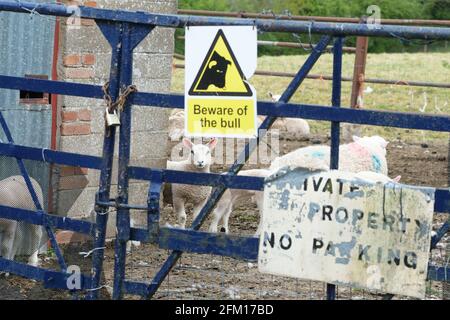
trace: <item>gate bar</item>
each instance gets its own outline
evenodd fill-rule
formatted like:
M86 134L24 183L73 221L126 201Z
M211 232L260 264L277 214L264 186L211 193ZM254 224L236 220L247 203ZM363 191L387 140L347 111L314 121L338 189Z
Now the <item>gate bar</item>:
M341 89L342 67L342 60L343 40L342 36L335 39L333 50L333 72L332 95L332 108L340 108L341 104ZM332 121L331 124L331 135L330 158L330 169L338 170L339 165L339 155L340 133L340 122ZM332 284L327 284L327 300L335 300L336 296L336 286Z
M187 26L221 25L226 26L239 26L248 25L257 27L261 31L307 33L313 33L337 36L347 35L352 36L397 37L402 37L410 39L441 40L450 40L450 29L439 27L420 27L385 25L365 25L346 23L313 22L281 20L229 18L168 14L157 14L140 11L135 12L122 10L112 10L81 6L79 6L80 18L131 23L165 27L180 28ZM58 4L51 4L24 2L0 1L0 11L9 11L27 13L31 11L44 15L69 17L75 13L73 8Z
M438 115L376 110L370 109L330 108L327 106L304 104L258 101L257 103L258 115L273 115L279 117L303 118L313 120L333 121L333 120L346 123L361 124L402 128L437 131L449 131L450 125L450 117L445 115ZM77 83L67 83L55 81L30 79L6 76L0 76L0 88L27 90L37 92L44 92L94 98L103 98L103 93L101 93L101 86L81 84L81 91L76 89ZM136 105L167 108L184 108L184 95L141 92L131 93L129 100L131 104ZM27 85L27 80L32 80L31 85ZM45 86L52 84L49 89ZM81 157L91 157L81 155Z

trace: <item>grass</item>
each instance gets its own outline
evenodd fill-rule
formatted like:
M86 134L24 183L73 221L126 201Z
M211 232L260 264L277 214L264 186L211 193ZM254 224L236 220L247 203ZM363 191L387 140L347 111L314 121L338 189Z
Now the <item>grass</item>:
M392 54L369 54L367 59L366 78L375 78L395 80L416 81L443 83L450 83L450 53L396 53ZM426 103L425 113L450 115L450 89L401 86L395 85L366 84L366 88L371 87L373 92L364 96L364 108L369 109L408 112L420 112ZM306 79L291 100L293 102L312 104L330 105L332 81ZM391 140L398 138L404 141L424 141L435 140L448 141L448 133L426 132L418 130L410 130L369 126L363 126L363 133L367 135L378 134ZM306 60L306 54L298 56L280 56L276 57L266 56L258 58L258 70L265 70L295 73ZM258 100L268 100L268 92L281 94L292 78L261 76L253 76L250 81L257 91ZM332 75L332 54L324 54L315 65L311 72L313 74ZM184 92L184 69L175 69L173 74L172 85L172 92ZM354 54L345 54L343 58L343 76L351 77L353 73ZM326 134L331 126L326 122L310 121L312 133ZM342 89L342 106L350 106L351 82L343 82Z

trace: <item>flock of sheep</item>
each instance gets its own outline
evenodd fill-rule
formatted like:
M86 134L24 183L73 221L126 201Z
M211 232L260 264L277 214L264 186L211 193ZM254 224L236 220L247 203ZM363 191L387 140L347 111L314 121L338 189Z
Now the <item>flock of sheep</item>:
M380 136L362 137L353 136L353 142L340 146L339 169L345 171L357 173L358 177L373 182L398 182L400 178L391 179L387 176L388 172L386 156L386 149L388 142ZM300 148L282 156L275 158L267 168L240 171L238 175L247 176L253 176L266 178L281 169L287 169L304 168L313 171L319 170L324 171L330 170L330 147L322 144ZM186 160L178 161L167 161L167 169L196 172L209 172L212 161L211 153L217 143L217 139L213 139L207 144L194 144L187 138L182 138L184 131L184 111L174 110L169 119L169 138L173 141L183 140L183 144L190 152ZM259 211L261 212L263 203L263 192L257 191L234 189L228 189L217 204L212 214L212 221L209 228L209 232L217 232L219 223L222 222L222 231L229 232L229 219L235 205L243 200L252 200L256 202ZM172 198L174 210L178 218L178 227L185 228L186 222L186 203L193 204L194 220L206 202L211 192L211 187L176 184L172 184ZM294 133L301 136L309 135L310 131L308 123L303 119L296 119L280 118L273 125L282 132ZM269 94L273 100L277 101L280 97ZM259 234L261 222L256 233Z

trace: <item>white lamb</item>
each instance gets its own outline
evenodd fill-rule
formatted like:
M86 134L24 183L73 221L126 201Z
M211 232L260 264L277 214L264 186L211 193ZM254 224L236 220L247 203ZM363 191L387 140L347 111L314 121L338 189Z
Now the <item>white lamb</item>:
M171 141L178 141L183 137L184 133L184 121L185 123L184 114L184 110L177 109L173 109L169 117L169 137Z
M388 171L386 156L386 149L388 142L381 137L377 136L365 137L361 138L353 135L354 142L347 144L341 145L339 151L339 170L353 172L370 171L387 175ZM312 166L317 166L316 161L323 162L329 167L330 159L330 146L310 146L298 149L280 157L275 158L269 169L273 172L284 167L292 169L299 167L308 168Z
M259 191L250 190L234 189L227 189L218 203L212 214L212 221L209 230L211 232L217 232L220 219L223 223L223 228L226 233L230 232L229 231L229 224L228 224L230 215L235 205L243 200L247 201L251 199L255 201L260 212L262 210L263 200L263 193ZM254 169L252 170L244 170L239 172L238 175L247 176L252 176L265 178L265 177L269 176L270 171L265 169ZM260 229L260 225L259 224L257 234Z
M303 119L297 118L288 118L280 117L272 124L271 129L276 129L282 132L289 132L292 136L296 138L308 136L310 133L310 127L307 121ZM269 95L274 102L278 101L282 97L279 95L274 95L269 91ZM259 115L258 119L261 124L265 117Z
M194 219L196 218L211 192L211 186L196 186L185 184L172 184L172 194L174 210L178 216L178 226L184 228L186 223L186 217L185 206L188 202L194 204ZM184 137L183 142L184 146L190 149L191 151L188 159L181 161L167 161L167 169L172 170L198 172L209 173L212 160L211 152L215 147L217 143L217 139L213 138L207 145L199 144L194 144L188 139Z

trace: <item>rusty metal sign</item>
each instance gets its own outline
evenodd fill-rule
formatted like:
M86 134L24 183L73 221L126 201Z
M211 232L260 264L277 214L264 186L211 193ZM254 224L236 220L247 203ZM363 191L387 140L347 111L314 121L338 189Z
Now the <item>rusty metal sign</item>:
M357 174L339 171L319 172L313 173L298 169L291 171L281 171L265 180L264 203L258 262L260 272L318 281L422 298L425 296L425 286L430 245L430 238L434 205L434 189L418 187L389 182L379 182L359 178Z

